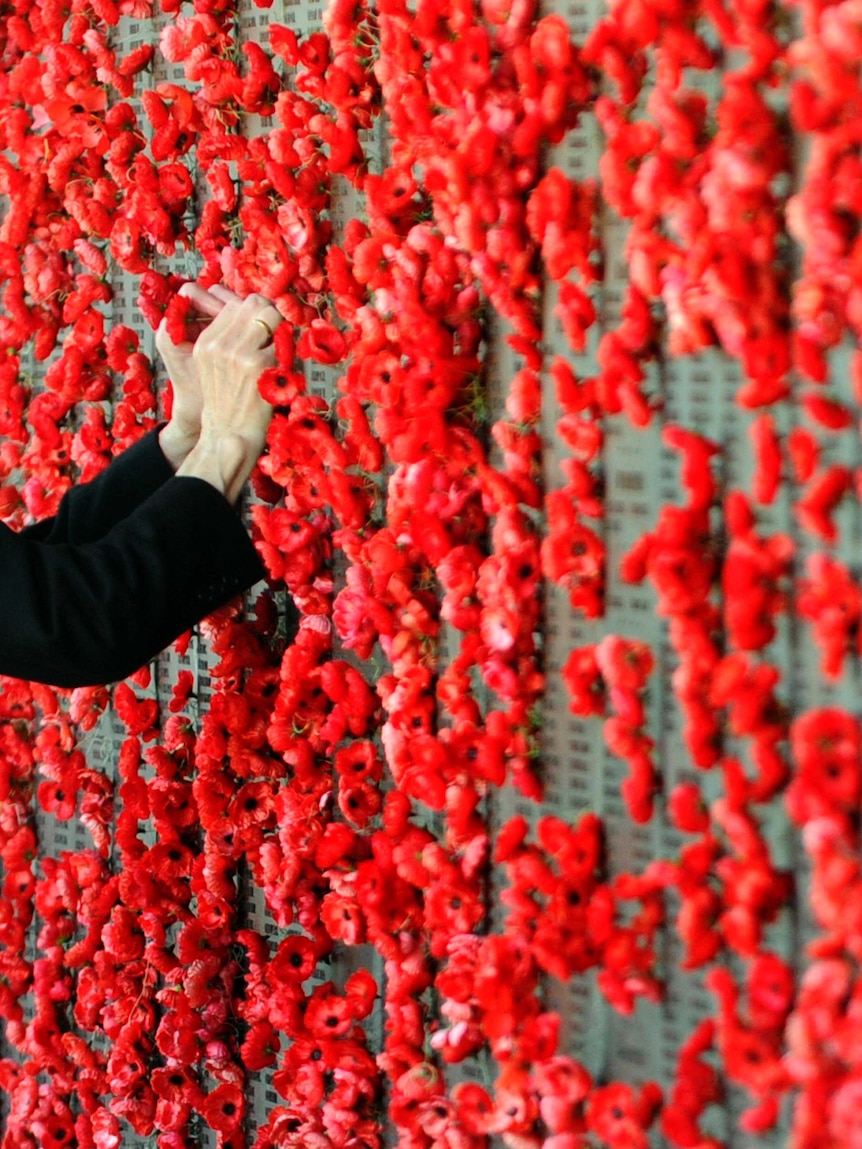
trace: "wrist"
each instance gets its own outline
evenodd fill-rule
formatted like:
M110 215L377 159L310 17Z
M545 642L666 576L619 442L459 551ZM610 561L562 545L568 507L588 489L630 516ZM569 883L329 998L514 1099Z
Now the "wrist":
M191 433L180 428L174 421L170 421L159 433L159 446L166 460L175 472L180 468L196 445L199 437L197 433Z
M199 478L209 483L232 504L238 500L243 487L257 460L259 453L255 446L236 433L227 433L220 435L207 435L200 438L177 470L177 476Z

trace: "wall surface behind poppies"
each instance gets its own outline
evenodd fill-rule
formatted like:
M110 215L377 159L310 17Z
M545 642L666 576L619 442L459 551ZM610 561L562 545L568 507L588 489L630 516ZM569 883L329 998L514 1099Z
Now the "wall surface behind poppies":
M276 338L280 366L260 381L277 414L245 511L271 578L122 685L68 692L3 679L0 689L0 995L3 1146L407 1146L422 1149L641 1147L856 1146L862 1133L858 966L862 950L859 518L862 136L857 3L534 3L529 0L237 4L91 0L31 7L21 0L1 14L0 185L6 204L0 235L0 513L13 527L52 513L70 483L91 478L165 414L171 402L152 334L163 317L179 339L187 321L179 285L191 277L273 297L286 319ZM283 631L287 589L303 613L295 641Z

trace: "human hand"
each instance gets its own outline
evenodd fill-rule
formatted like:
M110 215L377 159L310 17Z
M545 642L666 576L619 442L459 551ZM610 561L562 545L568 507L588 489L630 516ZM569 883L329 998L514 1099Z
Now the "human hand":
M193 346L192 358L199 375L201 391L200 435L198 441L178 470L178 474L200 477L211 483L233 503L264 447L273 407L260 396L258 381L264 370L275 365L276 359L271 336L282 319L273 304L262 295L252 294L244 300L226 288L215 286L208 292L223 305L212 322L198 337Z
M194 341L185 341L175 345L168 332L167 321L163 319L156 332L156 348L164 362L172 385L173 399L170 420L159 435L160 448L174 470L178 468L198 441L203 402L198 367L193 357ZM193 304L187 321L198 328L198 335L224 307L224 300L196 284L187 282L178 293L189 298Z

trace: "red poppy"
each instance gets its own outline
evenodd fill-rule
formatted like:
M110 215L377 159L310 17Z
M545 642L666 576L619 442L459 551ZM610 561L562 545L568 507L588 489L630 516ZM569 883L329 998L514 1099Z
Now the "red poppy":
M220 1134L229 1135L240 1126L245 1112L245 1097L241 1089L229 1082L218 1086L200 1102L198 1109L205 1121Z

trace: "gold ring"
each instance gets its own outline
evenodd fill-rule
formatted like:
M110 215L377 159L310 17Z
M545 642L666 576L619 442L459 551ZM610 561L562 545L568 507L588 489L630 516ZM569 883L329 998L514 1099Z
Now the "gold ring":
M272 341L274 337L274 333L271 327L263 320L259 318L255 318L253 322L263 328L267 333L269 341Z

